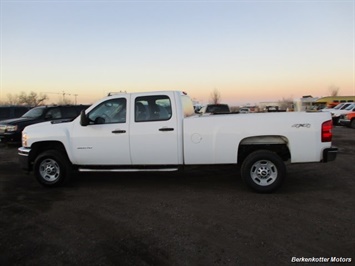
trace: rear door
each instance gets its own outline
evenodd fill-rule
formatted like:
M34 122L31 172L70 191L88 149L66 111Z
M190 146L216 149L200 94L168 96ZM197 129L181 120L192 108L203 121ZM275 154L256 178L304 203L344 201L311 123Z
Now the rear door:
M132 102L131 111L130 136L130 142L132 165L178 165L178 139L177 116L172 110L176 110L175 105L173 92L167 92L161 95L146 95L144 96L132 95L131 104Z

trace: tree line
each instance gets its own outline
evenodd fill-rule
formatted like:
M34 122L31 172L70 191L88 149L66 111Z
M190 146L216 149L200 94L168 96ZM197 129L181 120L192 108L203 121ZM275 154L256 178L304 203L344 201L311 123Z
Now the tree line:
M22 105L27 106L34 107L47 104L46 103L46 101L50 98L46 95L48 94L41 93L37 93L32 91L28 93L24 92L19 93L21 94L8 94L7 96L7 100L3 101L2 100L0 101L0 105ZM71 100L65 99L64 99L60 101L56 104L72 104Z

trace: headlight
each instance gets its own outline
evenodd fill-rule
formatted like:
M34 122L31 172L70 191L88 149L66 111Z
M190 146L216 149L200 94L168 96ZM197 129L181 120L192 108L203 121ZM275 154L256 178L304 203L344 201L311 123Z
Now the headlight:
M18 127L17 125L7 125L5 129L6 132L12 132L17 131Z
M22 135L22 147L27 147L27 146L28 142L27 144L28 139L27 135L23 130Z

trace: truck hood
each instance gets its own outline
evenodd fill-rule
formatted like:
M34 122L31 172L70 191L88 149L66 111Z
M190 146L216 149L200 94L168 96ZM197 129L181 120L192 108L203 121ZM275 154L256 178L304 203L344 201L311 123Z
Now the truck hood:
M34 142L41 141L50 141L54 140L59 141L65 141L67 136L68 132L73 125L73 122L65 123L57 123L57 120L55 123L49 122L43 122L31 125L26 126L22 132L28 136L28 145L31 146Z
M69 123L73 121L72 119L62 119L64 120L49 121L37 123L32 125L28 125L25 129L26 131L29 130L33 130L35 131L40 130L43 128L50 129L58 127L62 126L61 125Z
M0 121L0 124L7 124L14 125L22 123L25 123L31 121L36 120L35 118L31 118L19 117L21 118L16 118L4 120Z

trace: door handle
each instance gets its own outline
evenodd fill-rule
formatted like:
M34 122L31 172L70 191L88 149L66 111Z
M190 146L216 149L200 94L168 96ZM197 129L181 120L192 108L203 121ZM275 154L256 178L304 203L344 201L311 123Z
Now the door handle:
M126 133L126 130L113 130L112 133L119 134Z
M164 128L160 128L159 131L174 131L174 128L162 127Z

